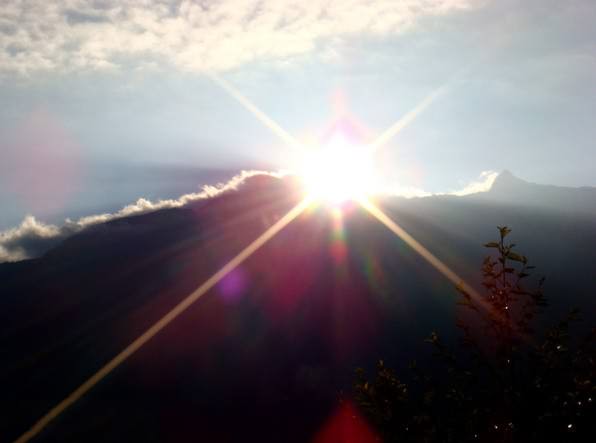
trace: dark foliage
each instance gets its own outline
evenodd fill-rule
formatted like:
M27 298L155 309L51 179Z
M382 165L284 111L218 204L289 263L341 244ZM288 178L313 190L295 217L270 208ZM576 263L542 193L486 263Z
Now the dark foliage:
M526 257L514 251L515 245L506 243L506 238L511 231L506 227L499 227L500 240L485 244L496 253L486 257L482 265L484 293L478 298L459 287L461 310L457 326L461 331L459 346L453 351L434 332L427 341L434 347L434 365L426 371L411 364L412 374L407 383L399 379L394 371L379 360L375 377L369 380L362 369L357 370L356 399L361 409L376 426L386 442L462 442L471 441L494 442L518 441L522 442L578 442L593 441L596 437L596 346L596 334L594 329L586 338L579 340L571 334L570 328L579 318L579 310L574 310L559 324L546 331L538 327L537 317L548 304L543 292L543 279L535 283L530 274L533 268Z

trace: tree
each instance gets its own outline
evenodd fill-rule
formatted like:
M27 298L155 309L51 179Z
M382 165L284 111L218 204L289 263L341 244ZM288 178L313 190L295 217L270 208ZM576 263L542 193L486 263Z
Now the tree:
M481 263L484 292L479 299L458 286L460 317L456 324L462 334L456 350L449 349L434 331L426 341L434 347L435 365L428 371L411 364L412 374L406 384L382 360L378 362L375 377L369 380L362 369L358 369L355 387L356 400L360 408L382 434L385 442L466 442L470 441L497 442L594 441L596 436L596 328L581 341L570 335L570 328L579 318L579 310L574 310L557 325L544 332L535 327L536 317L548 306L543 291L544 278L532 284L531 274L533 267L528 264L528 259L515 251L515 245L505 242L511 231L508 227L499 227L500 240L484 245L494 251Z

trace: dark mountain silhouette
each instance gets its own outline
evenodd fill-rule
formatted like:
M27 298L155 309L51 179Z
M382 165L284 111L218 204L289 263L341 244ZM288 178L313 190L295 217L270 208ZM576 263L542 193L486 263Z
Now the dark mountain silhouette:
M349 400L354 368L384 357L394 368L406 367L411 358L428 358L423 339L434 329L452 341L456 290L441 275L363 209L348 207L340 227L327 207L306 211L47 428L38 441L310 441L323 438L350 409ZM39 259L0 265L0 331L1 441L12 441L296 204L301 197L293 180L259 176L250 179L238 190L190 205L116 220L91 227L65 240ZM483 243L495 238L495 225L510 225L513 239L538 267L538 273L547 275L546 292L553 304L552 317L561 317L571 305L584 309L585 325L594 323L596 281L592 277L596 257L596 228L590 211L571 210L571 201L579 208L591 206L594 190L544 187L527 183L504 173L486 195L414 199L388 198L378 202L384 211L470 283L478 286ZM567 200L558 207L532 203L553 201L553 196Z

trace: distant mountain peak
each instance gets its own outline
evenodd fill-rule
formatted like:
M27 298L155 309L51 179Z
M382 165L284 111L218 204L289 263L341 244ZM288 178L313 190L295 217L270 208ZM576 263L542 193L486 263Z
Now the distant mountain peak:
M509 170L505 169L496 177L489 192L508 192L522 185L528 184L527 182L521 179L516 176Z
M488 192L475 194L477 198L508 204L530 207L536 207L570 213L581 214L596 214L596 187L584 187L578 188L534 183L519 178L510 171L505 169L497 176Z
M517 178L512 172L507 169L505 169L497 176L502 179Z

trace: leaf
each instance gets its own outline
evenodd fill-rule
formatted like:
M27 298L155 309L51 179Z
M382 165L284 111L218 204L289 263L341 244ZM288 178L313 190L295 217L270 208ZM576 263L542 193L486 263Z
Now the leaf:
M507 258L511 259L511 260L523 263L525 263L527 262L527 258L526 257L510 251L510 252L507 253Z
M499 229L501 237L503 238L507 236L511 231L511 229L506 226L500 227L499 225L497 228Z
M484 247L491 248L497 248L499 247L499 243L495 242L489 242L485 244L484 243Z

